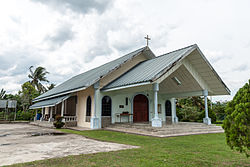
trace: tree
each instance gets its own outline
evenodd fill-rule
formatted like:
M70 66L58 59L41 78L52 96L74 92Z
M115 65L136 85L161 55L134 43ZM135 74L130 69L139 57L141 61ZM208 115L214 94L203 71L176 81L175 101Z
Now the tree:
M47 72L45 68L40 66L35 69L35 71L32 70L33 66L32 66L28 69L30 70L30 74L27 76L31 79L30 84L31 82L32 86L36 88L36 89L39 93L43 93L46 92L46 88L47 87L43 86L42 82L49 82L46 77L46 74L50 73L48 72Z
M0 92L0 99L4 99L6 91L2 88Z
M180 121L195 122L202 122L205 115L204 98L199 96L195 96L197 97L191 97L178 99L178 101L176 107L177 115ZM209 108L209 117L211 118L212 122L212 123L216 122L216 116L213 110L212 111L210 107L207 108ZM210 106L211 101L208 98L208 106Z
M225 110L226 108L227 102L219 102L219 101L213 104L213 111L214 111L216 115L216 119L219 120L224 120L226 116Z
M53 83L51 83L47 88L47 90L49 90L53 89L56 85Z
M228 103L226 107L226 113L227 115L223 123L223 127L225 131L226 135L226 141L228 145L229 145L231 149L235 149L241 153L245 153L247 157L249 157L250 151L250 79L249 82L245 84L242 88L240 88L234 97L233 100Z
M30 82L25 82L22 86L22 90L20 91L19 92L21 98L22 108L23 106L23 111L27 111L29 107L32 103L32 99L33 99L38 96L39 96L39 93L33 86Z

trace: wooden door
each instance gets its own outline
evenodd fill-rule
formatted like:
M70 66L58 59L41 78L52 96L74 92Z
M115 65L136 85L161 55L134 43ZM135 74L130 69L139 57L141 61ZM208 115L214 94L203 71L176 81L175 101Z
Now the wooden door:
M145 122L149 121L149 117L148 104L148 100L146 96L145 95L139 94L134 97L133 104L133 122Z

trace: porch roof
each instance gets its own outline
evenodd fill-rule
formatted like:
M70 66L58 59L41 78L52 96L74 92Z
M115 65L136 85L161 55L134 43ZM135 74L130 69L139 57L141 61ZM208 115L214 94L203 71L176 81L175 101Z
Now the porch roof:
M53 98L38 102L29 107L29 109L34 109L46 107L51 107L56 105L60 103L64 100L68 99L70 96L71 95L65 95L63 96L58 97L54 98Z
M164 75L169 71L172 70L172 72L176 71L179 67L180 63L184 63L182 60L187 57L191 57L188 55L192 55L193 59L189 61L192 62L198 61L196 63L191 65L195 68L199 74L199 75L206 85L206 89L209 89L209 95L226 95L230 94L230 91L210 64L200 50L198 46L195 44L190 46L168 53L146 61L142 62L109 84L102 89L104 91L109 91L132 87L158 82L158 78L165 78L166 79ZM199 84L199 91L201 86L203 86Z
M166 69L170 69L172 67L185 55L196 48L198 46L196 45L192 45L187 47L186 47L157 57L153 59L145 61L139 64L126 73L103 88L103 90L105 90L118 87L141 83L150 82L158 78Z

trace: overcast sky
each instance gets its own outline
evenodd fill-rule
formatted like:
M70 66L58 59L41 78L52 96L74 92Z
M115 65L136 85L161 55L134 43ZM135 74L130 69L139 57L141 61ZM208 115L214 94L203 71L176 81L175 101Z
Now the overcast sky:
M28 80L28 68L32 65L36 67L41 66L45 67L50 73L48 76L49 81L57 85L75 75L91 69L141 47L145 45L144 35L148 34L152 39L150 42L150 47L157 56L173 50L187 46L196 43L200 48L217 72L232 92L232 95L250 79L250 0L235 1L225 0L177 0L173 1L167 0L113 0L21 0L0 1L0 89L3 88L9 93L16 93L20 88L21 84ZM213 99L220 100L230 100L234 96L221 96Z

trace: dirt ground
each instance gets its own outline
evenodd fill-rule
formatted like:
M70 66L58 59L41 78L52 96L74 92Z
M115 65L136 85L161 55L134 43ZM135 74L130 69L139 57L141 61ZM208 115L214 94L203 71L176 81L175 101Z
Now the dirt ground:
M0 166L26 162L45 159L58 157L62 157L70 155L87 154L91 153L104 152L114 151L126 149L137 148L136 146L132 146L120 144L105 142L98 141L86 138L78 135L70 134L63 134L55 130L31 125L27 124L0 124Z

